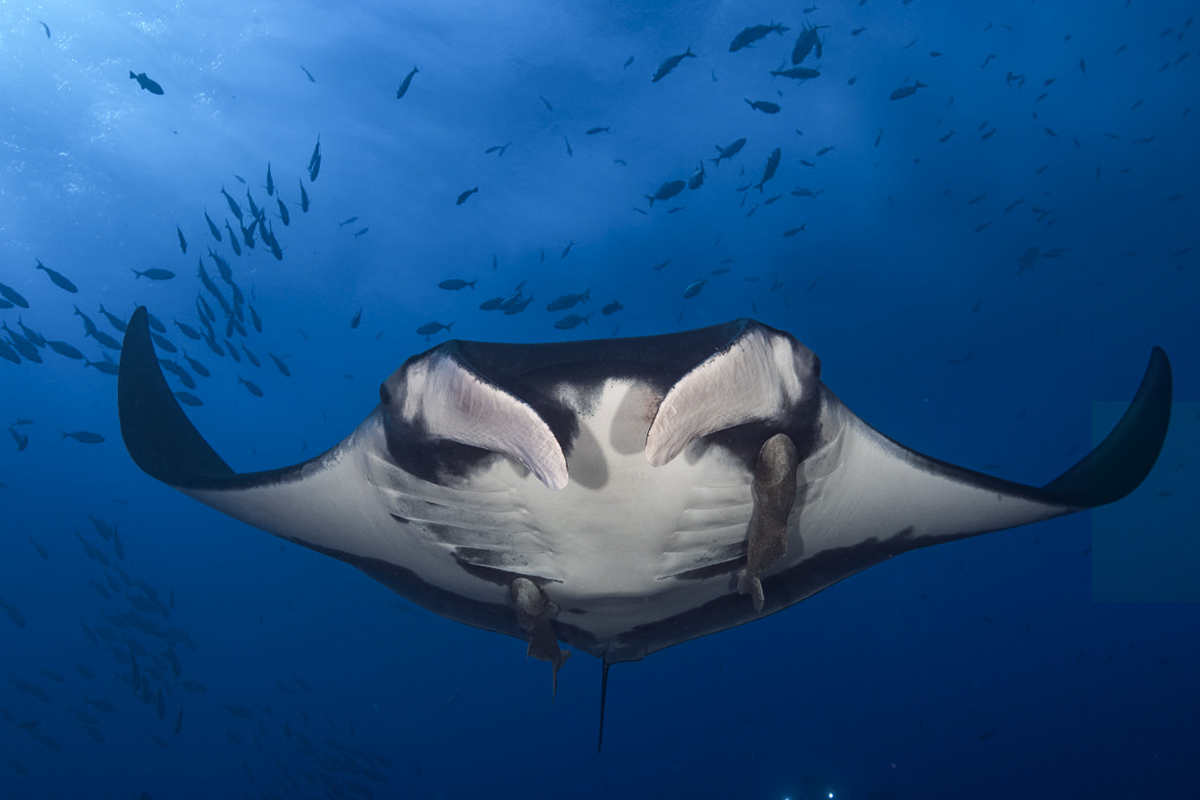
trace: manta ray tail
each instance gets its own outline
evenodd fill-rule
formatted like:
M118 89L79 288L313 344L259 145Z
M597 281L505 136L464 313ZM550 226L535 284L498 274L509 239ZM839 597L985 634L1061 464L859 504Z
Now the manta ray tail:
M606 704L607 688L609 675L610 663L605 658L602 663L599 724L597 754L599 754L602 750Z

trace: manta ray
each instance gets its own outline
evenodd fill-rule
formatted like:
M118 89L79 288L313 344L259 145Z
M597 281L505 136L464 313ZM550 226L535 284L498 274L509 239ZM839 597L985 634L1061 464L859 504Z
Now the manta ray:
M528 655L552 663L554 680L572 648L603 660L601 723L608 667L776 613L866 568L910 550L1056 517L1117 501L1141 484L1158 457L1169 424L1172 378L1167 355L1156 346L1135 399L1109 436L1084 458L1041 488L1012 482L925 456L886 437L861 420L822 382L819 358L790 334L749 319L665 335L514 345L453 339L412 357L381 384L376 409L337 446L303 463L263 472L235 473L188 420L161 373L143 307L130 318L119 365L118 401L123 441L136 464L152 477L238 520L353 565L419 606L455 621L525 640Z

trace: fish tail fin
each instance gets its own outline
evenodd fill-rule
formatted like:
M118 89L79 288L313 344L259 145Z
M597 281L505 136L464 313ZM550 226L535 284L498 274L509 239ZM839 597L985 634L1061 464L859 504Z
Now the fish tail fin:
M137 277L142 277L144 273L140 272L135 269L131 268L131 270L135 275Z
M752 107L754 106L753 102L748 99L744 98L744 102L745 102Z
M919 78L915 83L915 88L928 88L928 85L921 82L920 83Z
M694 53L692 53L690 49L690 44L686 49L684 54L684 57L696 57Z
M653 207L654 197L646 195L643 196L649 201L649 204L651 208Z
M132 79L136 79L136 74L131 70L129 74L129 78Z

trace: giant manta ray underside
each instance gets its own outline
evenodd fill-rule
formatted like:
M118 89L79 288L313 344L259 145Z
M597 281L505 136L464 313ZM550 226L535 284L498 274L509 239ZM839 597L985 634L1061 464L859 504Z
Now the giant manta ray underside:
M790 335L749 319L663 336L524 345L451 340L409 360L380 386L380 404L345 440L323 454L299 464L265 472L235 474L187 419L160 371L142 307L129 322L120 363L118 395L122 434L131 457L147 474L239 520L351 564L418 605L452 620L527 640L529 654L560 667L568 655L559 642L601 658L606 667L778 612L861 570L909 550L1063 515L1119 500L1142 483L1158 456L1169 422L1172 377L1166 354L1155 347L1139 391L1117 426L1095 450L1042 488L1018 484L936 460L896 443L865 424L821 382L819 359Z

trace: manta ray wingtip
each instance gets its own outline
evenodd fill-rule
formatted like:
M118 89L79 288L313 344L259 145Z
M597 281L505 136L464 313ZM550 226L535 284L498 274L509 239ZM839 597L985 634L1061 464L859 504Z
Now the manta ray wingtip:
M1062 495L1083 509L1108 504L1125 497L1141 484L1155 464L1165 440L1169 424L1173 389L1172 369L1165 351L1160 347L1154 346L1139 389L1118 423L1101 443L1076 464L1045 486L1046 490Z
M233 471L216 453L188 419L162 373L149 327L149 312L145 306L137 306L127 324L118 367L118 414L123 440L134 462L150 476L176 487L192 485L207 477L231 475Z

